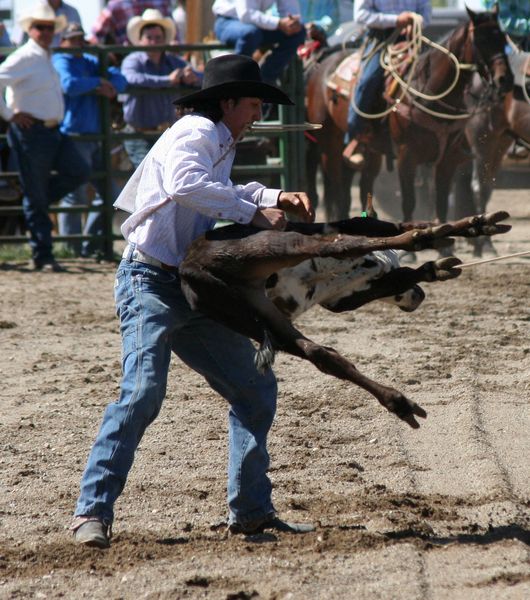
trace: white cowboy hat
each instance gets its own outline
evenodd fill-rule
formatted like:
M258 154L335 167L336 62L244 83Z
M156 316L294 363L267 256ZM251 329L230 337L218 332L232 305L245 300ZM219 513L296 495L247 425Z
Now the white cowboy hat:
M168 44L175 39L176 30L176 26L173 20L169 17L164 17L160 11L156 9L146 9L140 18L140 16L131 17L127 25L127 35L130 41L134 45L138 45L140 40L140 32L145 25L158 25L163 28L166 38L165 43Z
M32 6L32 8L24 15L19 19L19 23L22 28L27 34L33 22L53 22L55 27L54 31L57 33L65 29L67 22L67 18L63 15L56 15L52 7L46 2L39 2Z

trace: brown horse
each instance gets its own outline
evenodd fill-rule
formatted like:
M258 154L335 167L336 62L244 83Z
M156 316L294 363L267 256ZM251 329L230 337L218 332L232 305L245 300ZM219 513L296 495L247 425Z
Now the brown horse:
M469 21L455 29L442 43L456 58L462 70L452 90L441 100L427 102L407 92L387 118L390 135L396 151L404 220L411 220L415 206L414 178L418 164L431 163L435 165L436 215L441 222L446 220L450 186L457 166L467 159L469 154L467 142L463 133L467 118L465 94L475 71L500 98L512 88L513 78L505 52L506 38L499 27L496 12L475 13L468 9ZM325 173L327 168L338 170L342 158L335 148L343 149L343 135L347 128L348 96L326 88L325 102L326 115L320 120L324 125L319 138L321 151L324 157L322 164ZM446 54L437 49L429 49L420 56L410 86L414 89L432 96L447 90L455 78L455 66ZM383 149L389 147L384 128L381 129L370 148L361 175L361 204L365 207L367 195L373 193L373 184L381 166ZM309 120L316 121L322 116L322 102L313 99L319 84L310 75L307 91ZM335 173L330 179L336 184L344 179ZM340 194L342 204L339 211L349 210ZM434 111L442 116L433 116L425 111ZM333 195L326 191L325 199ZM318 75L322 80L324 69ZM332 200L326 200L327 209ZM400 97L399 90L393 97Z
M490 198L501 163L508 149L517 138L530 145L530 104L522 97L508 94L504 99L490 105L484 110L477 110L467 123L465 131L466 137L472 151L473 161L469 161L460 167L455 178L455 202L458 217L473 214L476 210L484 211ZM483 94L483 84L477 77L469 93L469 106L474 109L478 100ZM475 254L480 256L482 247L480 238L475 243ZM472 185L473 177L477 185Z

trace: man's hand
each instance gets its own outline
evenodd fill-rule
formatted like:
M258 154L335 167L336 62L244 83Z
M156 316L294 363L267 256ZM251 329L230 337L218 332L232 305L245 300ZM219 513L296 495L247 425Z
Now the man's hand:
M22 129L27 129L31 127L34 123L34 118L30 114L23 112L15 113L11 119L11 122L15 124Z
M182 85L196 86L200 84L200 79L190 65L184 66L186 67L176 69L169 74L169 79L171 84L175 86Z
M286 220L284 212L277 208L258 208L251 222L253 226L263 229L273 229L283 231L286 226Z
M396 27L399 29L403 29L407 28L413 24L415 18L420 18L423 24L423 17L422 17L416 13L408 11L404 11L397 16Z
M285 35L290 36L298 33L303 28L299 15L289 15L286 17L280 18L278 25L278 30L282 31Z
M112 83L108 79L101 78L99 86L95 90L97 94L111 99L115 98L117 94L116 90Z
M315 217L315 213L310 200L306 193L302 192L284 192L282 191L278 198L277 205L279 209L290 213L301 221L309 223L314 221Z

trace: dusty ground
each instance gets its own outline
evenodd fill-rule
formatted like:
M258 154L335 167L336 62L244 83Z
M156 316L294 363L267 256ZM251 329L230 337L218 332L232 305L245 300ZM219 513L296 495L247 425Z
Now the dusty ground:
M457 281L425 285L429 297L416 313L406 314L376 303L350 314L335 315L316 309L299 321L303 332L346 353L365 373L402 390L426 408L430 415L419 431L413 431L383 410L369 394L325 375L297 359L281 355L276 363L281 390L277 420L270 439L275 501L283 516L318 523L317 532L306 536L227 537L221 523L225 515L226 406L196 375L175 360L171 370L169 393L161 415L143 440L126 490L118 504L113 547L107 551L76 548L66 530L78 491L78 483L105 404L117 396L120 373L120 341L112 301L114 265L71 261L68 274L44 275L29 272L25 264L1 264L0 328L2 373L0 431L0 598L75 598L352 599L356 598L499 599L530 598L530 416L530 259L515 259L468 269ZM513 231L496 242L500 254L530 249L530 207L527 190L496 192L492 208L507 207L512 213ZM464 244L457 254L468 261L471 253Z

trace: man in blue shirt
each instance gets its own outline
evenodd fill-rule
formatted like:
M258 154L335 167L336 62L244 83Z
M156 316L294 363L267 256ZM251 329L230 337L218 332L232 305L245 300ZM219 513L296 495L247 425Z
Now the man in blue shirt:
M150 50L148 46L159 46L171 43L175 37L175 25L172 19L164 16L157 9L147 9L141 17L132 17L127 26L127 34L132 45L146 46L146 51L134 52L126 56L122 63L121 70L129 85L159 89L180 86L200 87L202 75L191 67L189 63L175 54L156 50ZM153 133L161 133L175 122L177 116L172 100L172 95L163 90L158 93L140 94L131 94L126 96L123 104L124 120L127 125L126 132ZM157 139L136 139L125 140L124 145L134 166L138 166Z
M110 67L108 71L108 78L101 78L98 59L90 54L84 54L82 49L85 44L83 29L79 23L70 23L62 34L61 48L78 49L73 53L55 53L52 59L54 67L59 74L65 102L65 115L60 128L64 134L101 134L101 126L99 96L114 98L117 93L125 90L127 83L118 68ZM76 140L75 143L80 153L93 171L103 169L103 164L100 141ZM80 234L81 230L81 213L59 213L59 232L63 235ZM88 189L86 183L60 201L61 206L88 205ZM87 235L102 234L103 221L101 211L89 212L83 233ZM101 208L105 194L104 180L95 178L91 183L98 193L92 205ZM94 242L87 240L82 245L74 243L69 246L82 256L90 256L95 250ZM118 190L114 190L112 201L117 197Z

